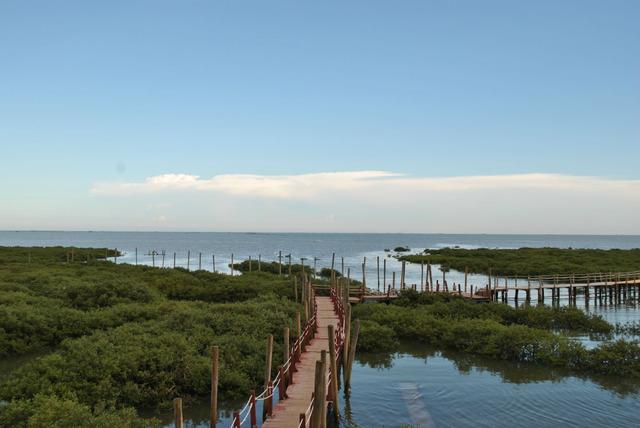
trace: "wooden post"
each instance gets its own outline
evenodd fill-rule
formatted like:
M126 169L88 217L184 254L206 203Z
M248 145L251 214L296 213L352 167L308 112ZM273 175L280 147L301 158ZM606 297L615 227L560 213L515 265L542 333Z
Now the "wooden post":
M241 426L240 421L241 423L240 416L240 412L238 411L234 411L233 413L232 428L240 428Z
M343 375L345 383L346 381L346 375L349 353L350 336L351 324L351 307L349 303L345 307L344 341L342 350L343 352L343 356L342 361L344 370L343 371Z
M282 365L278 365L278 375L280 380L278 383L278 396L280 401L284 400L286 398L286 394L285 390L286 386L286 380L284 370Z
M273 413L273 383L271 380L268 382L267 389L267 397L265 401L266 412L266 416L271 417Z
M395 272L396 271L392 272L392 281L393 289L395 290L396 288L395 281L396 283L395 278Z
M338 390L338 377L336 360L335 337L335 331L333 325L329 325L328 328L329 352L330 361L331 379L330 398L333 403L333 409L336 416L339 415Z
M265 388L271 380L271 374L273 343L273 335L269 334L267 340L266 360L265 377Z
M465 266L464 287L465 291L466 292L468 284L468 268Z
M279 251L278 260L279 260L278 265L278 272L279 276L282 276L282 252L281 250Z
M423 291L424 291L424 261L421 261L421 273L420 286L420 290Z
M219 347L214 345L211 349L211 388L210 411L210 428L215 428L217 423L217 407L218 385L219 357Z
M321 361L316 361L315 372L314 385L313 412L311 418L311 428L322 428L321 418L325 416L322 413L321 407L322 403L322 391L321 387L324 383L323 365Z
M176 266L176 254L174 251L173 256L173 267L175 270Z
M138 250L136 246L135 251L135 265L138 265Z
M183 428L184 426L183 418L182 403L182 399L180 398L175 398L173 401L174 406L174 410L175 428Z
M283 364L286 364L289 359L290 353L290 332L289 327L285 327L283 333ZM285 388L289 381L289 376L287 370Z
M406 267L406 263L403 259L401 266L401 271L400 286L403 290L405 286L405 275Z
M387 288L386 277L387 268L386 263L386 259L387 258L383 259L383 284L385 289Z
M199 256L199 265L198 270L202 270L202 254L200 251Z
M261 272L261 256L259 253L258 258L258 272Z
M433 283L432 270L431 265L429 260L428 259L427 265L427 269L429 280L429 287L433 292Z
M377 275L377 289L379 293L380 291L380 260L379 256L376 257Z
M320 427L322 428L326 428L326 411L327 405L326 401L327 395L327 386L326 382L327 366L327 361L326 350L322 349L321 352L322 374L322 379L320 392L321 392L321 402Z
M294 295L295 301L297 304L298 300L298 292L297 281L297 277L294 277ZM302 297L304 298L304 292ZM304 287L303 290L304 291Z
M231 276L234 276L234 255L232 252L231 257Z
M364 297L366 289L366 257L365 260L362 264L362 284L361 295L360 297L361 301L364 301Z
M360 327L360 322L357 318L354 323L353 337L349 344L349 359L348 365L346 370L345 385L345 392L350 388L350 383L351 377L352 367L355 357L356 350L359 333Z
M257 427L257 420L256 401L257 401L256 397L255 390L251 390L250 407L250 420L251 428L256 427Z
M212 254L212 268L214 273L216 273L216 267L215 258L215 254Z

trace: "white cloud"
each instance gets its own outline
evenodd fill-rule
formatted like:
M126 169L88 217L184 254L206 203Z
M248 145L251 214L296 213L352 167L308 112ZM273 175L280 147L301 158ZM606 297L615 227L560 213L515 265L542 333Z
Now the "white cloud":
M380 171L360 171L352 172L318 173L294 175L279 175L275 176L240 174L218 175L208 179L203 179L198 176L185 174L167 174L150 177L141 182L116 182L98 183L93 186L92 193L99 194L124 195L129 194L152 193L162 191L180 190L217 191L234 195L245 195L286 199L306 199L318 193L325 191L344 191L361 189L375 184L377 180L394 177L396 174Z
M166 174L150 177L141 182L106 182L94 184L91 193L106 195L121 195L151 193L180 190L211 191L226 193L232 195L246 195L282 199L308 199L327 192L348 192L378 189L386 189L397 192L416 191L432 191L436 192L509 189L541 189L579 191L606 190L640 190L640 180L610 180L605 178L541 173L505 175L443 177L410 177L400 174L382 171L358 171L352 172L317 173L294 175L258 175L238 174L218 175L206 180L195 175L183 174Z
M130 213L139 204L168 204L166 208L158 209L167 221L162 224L165 229L282 231L401 232L515 233L618 233L631 234L640 232L636 217L640 207L640 180L618 180L596 177L536 173L526 174L445 177L415 177L384 171L357 171L290 175L218 175L208 179L186 174L168 174L150 177L140 182L115 182L94 184L92 192L103 204L122 204Z

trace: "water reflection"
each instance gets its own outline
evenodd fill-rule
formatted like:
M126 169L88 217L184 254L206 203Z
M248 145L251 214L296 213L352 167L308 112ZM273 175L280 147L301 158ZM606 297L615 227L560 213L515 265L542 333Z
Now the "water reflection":
M577 375L567 370L495 360L453 352L439 352L427 347L404 343L397 353L360 354L354 370L351 396L344 403L343 425L348 427L416 425L421 426L498 426L502 427L521 426L527 427L550 426L637 426L636 416L640 410L640 381L600 375Z

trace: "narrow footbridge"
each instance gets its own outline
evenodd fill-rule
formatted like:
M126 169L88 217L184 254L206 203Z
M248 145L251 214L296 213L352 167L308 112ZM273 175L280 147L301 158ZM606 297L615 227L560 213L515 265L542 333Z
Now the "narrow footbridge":
M348 326L350 311L334 287L330 288L329 296L316 296L314 287L309 285L307 289L308 297L304 302L312 314L300 335L293 345L290 356L284 364L278 368L277 375L273 380L269 380L264 390L259 395L252 392L250 397L241 410L234 413L230 428L258 427L258 402L262 401L262 427L269 428L309 428L324 428L330 404L333 416L339 414L338 397L338 370L341 363L345 366L345 374L350 373L350 366L344 364L351 356L344 351L348 346Z
M607 298L611 301L623 301L629 298L636 299L640 294L640 271L624 272L604 272L561 275L509 276L487 275L485 280L478 284L472 284L465 270L464 280L460 283L448 282L444 275L442 279L434 281L430 274L418 284L405 284L403 274L397 288L394 280L392 284L383 284L382 290L366 287L366 281L354 284L348 279L341 278L344 287L347 291L350 303L354 304L371 301L390 301L399 297L403 290L412 290L424 293L447 293L471 300L480 301L494 301L511 299L518 300L521 295L528 301L534 292L539 303L544 301L546 292L550 289L551 299L556 302L561 296L574 300L580 293L587 303L591 297L599 301Z

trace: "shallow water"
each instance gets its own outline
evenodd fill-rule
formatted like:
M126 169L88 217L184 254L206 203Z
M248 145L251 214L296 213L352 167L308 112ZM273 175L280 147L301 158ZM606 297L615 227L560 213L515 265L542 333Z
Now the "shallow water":
M593 426L637 427L640 410L640 382L628 382L622 379L602 376L588 378L575 376L566 372L536 366L484 360L453 354L444 355L419 348L412 349L406 347L396 355L361 355L353 369L352 392L345 410L345 425L364 427L383 426L390 427L406 424L423 427L467 427L488 426L492 427Z

